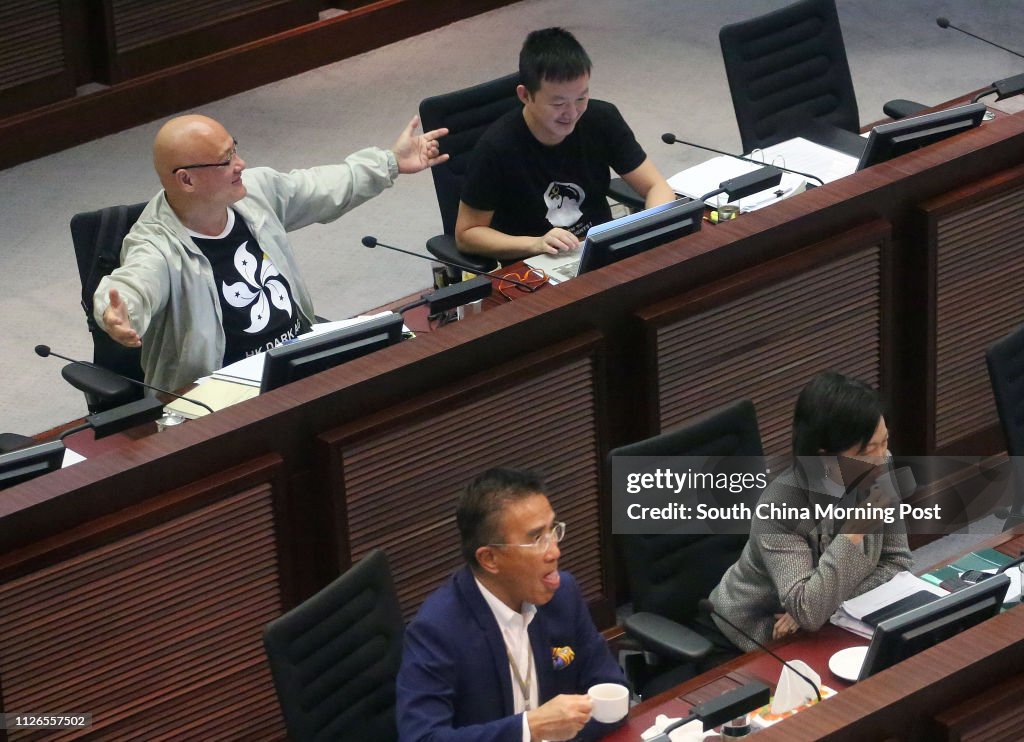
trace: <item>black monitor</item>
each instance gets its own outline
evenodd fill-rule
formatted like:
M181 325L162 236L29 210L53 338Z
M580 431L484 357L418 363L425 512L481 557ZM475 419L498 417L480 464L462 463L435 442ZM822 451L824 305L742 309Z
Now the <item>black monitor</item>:
M299 339L276 347L267 351L261 383L261 393L268 391L328 369L377 350L401 342L403 335L403 320L401 314L393 313L386 316L327 332L305 339Z
M0 455L0 489L12 486L48 472L60 469L63 462L65 447L61 440L30 446Z
M586 235L580 259L579 274L589 272L700 230L703 216L704 204L700 201L677 200L672 202L631 214L591 228Z
M1009 576L1000 574L877 624L857 680L863 680L915 654L939 643L999 613L1010 582Z
M910 117L875 127L871 132L857 166L858 171L950 137L980 125L986 110L985 104L979 102L955 107L919 116Z

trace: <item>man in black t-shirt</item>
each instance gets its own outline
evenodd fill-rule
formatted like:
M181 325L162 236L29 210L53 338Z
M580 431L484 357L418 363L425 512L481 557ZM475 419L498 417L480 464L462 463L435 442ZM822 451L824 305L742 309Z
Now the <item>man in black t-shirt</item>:
M618 110L608 102L589 99L590 59L576 39L563 28L548 28L529 33L520 54L520 82L516 92L524 106L503 116L488 129L477 144L461 198L455 234L459 248L468 253L489 256L506 262L542 253L554 254L577 248L590 227L612 219L606 197L612 168L645 199L647 208L672 201L676 196L640 146Z

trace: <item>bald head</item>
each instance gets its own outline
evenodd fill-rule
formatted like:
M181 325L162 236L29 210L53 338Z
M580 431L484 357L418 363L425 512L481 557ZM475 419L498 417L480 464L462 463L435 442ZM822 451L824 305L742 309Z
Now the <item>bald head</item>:
M165 189L173 179L172 170L185 165L196 163L218 162L232 146L232 137L220 123L209 117L194 114L174 118L165 123L158 132L154 142L153 156L154 166Z
M217 234L225 222L227 207L245 197L246 189L242 179L245 162L238 153L233 137L220 123L208 117L194 114L174 118L163 125L156 135L153 151L153 161L168 202L176 214L187 227L203 234Z

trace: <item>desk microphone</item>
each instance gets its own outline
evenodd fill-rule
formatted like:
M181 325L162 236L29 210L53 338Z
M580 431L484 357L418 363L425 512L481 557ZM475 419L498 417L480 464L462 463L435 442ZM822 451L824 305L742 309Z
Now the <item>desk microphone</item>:
M753 681L694 706L688 716L681 718L664 728L660 734L649 741L652 742L669 742L672 731L694 720L700 720L705 730L724 724L747 714L770 702L770 687L758 681Z
M744 631L738 627L728 619L716 611L710 600L706 599L702 599L699 603L699 609L707 612L711 615L716 616L721 619L738 633L764 651L809 684L813 689L819 703L822 699L818 686L808 677L794 668L791 664L780 656Z
M111 380L119 380L177 398L206 409L211 413L215 412L210 406L202 402L131 378L93 363L77 360L52 351L48 345L37 345L34 349L36 354L43 357L53 356L69 362L83 369L83 373L62 374L66 380L81 391L94 394L103 397L105 391L109 394L109 386L106 391L102 388L104 384L110 385Z
M660 139L667 144L681 144L729 157L750 163L763 167L774 167L779 170L801 176L808 179L812 179L816 181L821 185L825 185L824 181L817 176L803 172L794 170L778 165L772 165L744 156L738 155L703 145L679 139L673 133L664 133Z
M1024 92L1024 74L1019 74L1012 77L996 81L987 89L976 95L972 102L977 102L980 98L993 92L998 94L997 101ZM955 30L1020 58L1024 58L1023 54L998 44L952 24L947 17L937 17L936 22L939 27L944 29L951 28Z
M492 272L482 272L472 267L432 256L424 255L379 242L375 236L367 235L361 239L362 245L368 248L383 247L400 253L427 260L439 262L447 266L474 273L479 276L484 276L516 285L531 293L535 291L537 287L523 282L502 276Z

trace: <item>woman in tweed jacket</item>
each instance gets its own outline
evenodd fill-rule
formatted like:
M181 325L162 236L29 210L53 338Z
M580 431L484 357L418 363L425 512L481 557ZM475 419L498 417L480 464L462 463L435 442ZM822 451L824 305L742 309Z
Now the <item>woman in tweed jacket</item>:
M816 504L886 506L890 496L874 483L888 468L888 432L878 394L866 384L835 372L824 372L814 377L801 392L796 405L793 428L794 465L772 482L758 502L785 514L777 518L753 518L749 541L737 562L726 573L710 597L715 610L762 643L800 629L814 631L824 624L844 600L868 591L910 567L912 561L902 520L838 520L828 517L815 521ZM713 615L718 630L738 648L747 651L755 648L751 642ZM793 516L800 510L813 513L811 518Z

